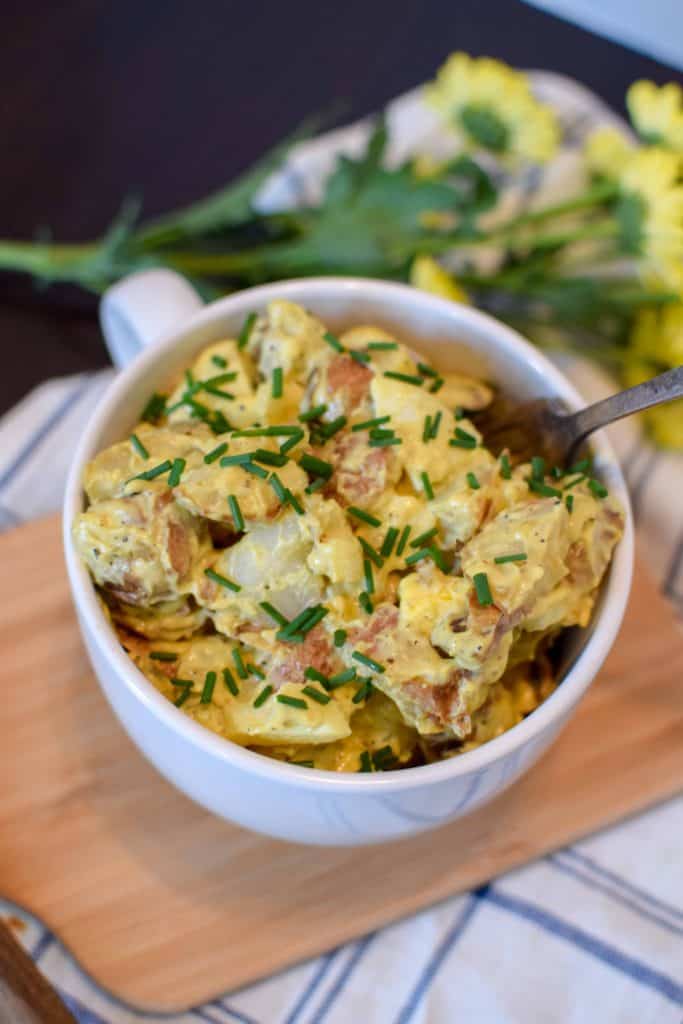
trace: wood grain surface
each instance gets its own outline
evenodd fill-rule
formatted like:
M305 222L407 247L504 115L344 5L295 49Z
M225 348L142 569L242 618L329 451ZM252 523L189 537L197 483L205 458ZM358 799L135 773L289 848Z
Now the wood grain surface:
M93 678L79 636L65 578L57 519L48 519L0 537L0 693L0 891L35 913L55 930L97 981L131 1003L167 1011L186 1007L319 952L496 875L669 796L683 787L683 638L671 611L642 570L638 572L624 628L606 665L559 742L529 775L494 803L437 832L384 847L316 849L265 839L210 816L169 786L139 754L118 725Z

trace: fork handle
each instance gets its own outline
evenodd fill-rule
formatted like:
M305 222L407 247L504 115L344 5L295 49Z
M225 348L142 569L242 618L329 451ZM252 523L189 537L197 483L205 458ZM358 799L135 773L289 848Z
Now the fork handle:
M572 447L577 445L592 432L624 417L662 403L678 398L683 398L683 366L679 366L640 384L611 396L587 407L568 417L567 429L574 435Z

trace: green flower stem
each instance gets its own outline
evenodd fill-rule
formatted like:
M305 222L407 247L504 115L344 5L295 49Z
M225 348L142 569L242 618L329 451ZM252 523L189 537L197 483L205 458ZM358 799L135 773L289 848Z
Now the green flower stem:
M542 208L525 212L515 217L499 228L494 230L493 235L496 231L505 232L515 230L528 224L533 224L588 208L592 206L604 203L616 197L618 193L617 187L612 183L604 183L588 190L583 194L563 202Z
M98 243L80 244L60 244L34 243L5 240L0 240L0 269L29 273L42 277L65 278L69 277L92 261L98 253L99 247Z

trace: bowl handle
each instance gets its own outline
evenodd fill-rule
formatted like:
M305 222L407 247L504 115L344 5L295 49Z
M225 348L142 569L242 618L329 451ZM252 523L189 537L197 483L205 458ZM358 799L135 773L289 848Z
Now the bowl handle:
M150 269L127 276L105 292L100 304L100 323L108 350L116 367L123 368L142 350L188 320L202 308L203 303L197 292L182 276L168 269Z

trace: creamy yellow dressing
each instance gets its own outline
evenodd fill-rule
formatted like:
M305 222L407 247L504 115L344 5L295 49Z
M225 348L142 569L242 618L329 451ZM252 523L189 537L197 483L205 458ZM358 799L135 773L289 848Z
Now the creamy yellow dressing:
M585 471L557 478L527 464L508 471L468 416L492 401L492 391L481 381L424 366L399 339L372 325L358 325L337 337L319 320L291 302L275 301L236 339L224 339L204 348L167 397L164 415L97 455L83 474L87 506L73 524L74 540L128 653L161 693L207 729L268 756L334 771L389 770L453 755L489 740L519 722L547 696L554 684L545 649L564 627L588 624L599 584L624 526L621 508Z

